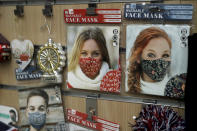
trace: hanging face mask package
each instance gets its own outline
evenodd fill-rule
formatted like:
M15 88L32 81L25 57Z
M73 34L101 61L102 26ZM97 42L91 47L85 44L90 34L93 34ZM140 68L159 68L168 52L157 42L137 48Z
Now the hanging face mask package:
M97 9L96 7L92 7L89 3L89 8L85 9L64 9L64 20L69 26L67 28L67 48L68 60L67 87L70 89L74 88L81 89L92 90L96 90L105 92L120 93L121 70L119 60L119 50L120 30L120 26L115 26L97 25L95 26L91 25L87 26L82 24L117 24L121 23L121 9ZM81 24L80 26L76 26L70 25L70 23ZM93 3L94 6L97 5Z
M31 80L40 79L42 73L38 67L37 68L36 61L37 61L36 57L37 51L39 47L34 45L31 40L20 38L22 39L15 39L11 41L11 48L13 57L15 61L18 66L15 70L16 80L20 81L25 80Z
M189 35L191 26L184 24L177 25L163 24L159 24L161 22L178 20L183 22L192 20L193 6L189 4L139 4L131 3L133 4L125 4L125 10L124 14L125 18L129 20L133 19L136 20L140 19L145 20L154 20L155 24L139 25L127 25L126 50L126 60L127 58L126 64L128 72L126 74L126 92L136 92L144 94L163 96L168 96L174 98L183 99L184 94L184 90L187 71L188 55L188 45L187 38ZM156 23L158 19L158 24ZM132 35L134 37L129 37Z
M1 33L0 35L0 63L3 63L10 60L11 58L11 52L10 43Z
M120 26L113 26L99 25L102 24L117 24L121 23L121 9L97 9L95 3L90 2L88 9L64 9L64 18L65 22L68 26L66 30L67 30L67 50L68 58L67 62L68 66L67 79L67 87L72 90L72 88L79 89L92 90L105 92L116 93L120 93L121 70L119 60L119 48L120 30ZM86 111L87 114L77 111L73 109L67 109L67 119L70 123L70 130L82 130L86 131L97 130L106 130L119 131L119 123L114 128L115 123L102 119L98 118L95 113L93 116L88 116L90 115L88 111ZM69 25L70 23L75 24L81 24L78 26ZM81 126L85 127L84 129L79 127ZM94 24L100 24L98 25L92 25ZM88 104L86 101L86 107ZM87 119L90 117L91 120Z
M159 96L165 96L182 101L184 97L185 88L190 88L185 86L187 76L188 50L188 43L187 38L190 34L191 25L181 24L174 25L166 24L162 24L166 21L181 21L185 23L192 20L193 10L193 4L144 4L146 3L140 4L130 3L132 4L125 4L124 13L125 18L129 20L149 20L155 23L151 24L136 25L132 24L127 26L126 47L126 67L129 72L126 72L125 85L125 91L131 93L135 92L148 95ZM159 105L145 105L137 118L133 117L136 123L131 125L134 131L143 130L185 130L185 121L170 107L164 105L171 105L167 102L163 105L162 100L156 98L154 103ZM147 101L147 103L153 103ZM161 105L158 103L162 103Z
M55 130L58 123L65 123L64 113L63 108L61 95L61 91L60 87L56 85L57 86L51 85L53 86L48 85L46 86L36 87L32 88L28 88L20 87L19 92L19 97L20 117L21 120L20 123L20 128L18 128L22 131L26 131L28 129L33 128L37 130L45 129L48 130Z

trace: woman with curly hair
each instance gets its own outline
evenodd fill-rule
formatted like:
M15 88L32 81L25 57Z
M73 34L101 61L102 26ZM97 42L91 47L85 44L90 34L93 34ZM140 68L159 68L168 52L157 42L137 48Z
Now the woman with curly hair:
M172 44L170 39L165 31L159 28L155 27L150 27L141 31L137 37L134 43L134 45L130 52L131 54L129 58L128 77L128 87L130 92L136 92L146 94L160 95L164 95L165 86L167 82L169 79L167 74L168 74L169 69L171 61L171 52Z

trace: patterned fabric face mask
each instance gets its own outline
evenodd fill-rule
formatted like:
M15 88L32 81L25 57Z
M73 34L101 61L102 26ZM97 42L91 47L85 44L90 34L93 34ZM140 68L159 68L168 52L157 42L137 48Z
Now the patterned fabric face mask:
M142 58L141 63L142 71L148 75L151 79L156 81L158 82L163 80L165 76L170 65L170 61L166 61L162 59L152 60L143 60Z
M39 130L45 125L46 119L46 114L45 113L35 112L33 113L29 113L29 124L34 128L38 130Z
M169 96L170 97L183 99L185 95L185 88L187 73L184 73L177 75L173 77L167 82L164 94L165 96Z
M94 58L80 58L79 64L81 69L86 76L92 79L93 79L99 74L101 67L102 64L100 59L98 60Z

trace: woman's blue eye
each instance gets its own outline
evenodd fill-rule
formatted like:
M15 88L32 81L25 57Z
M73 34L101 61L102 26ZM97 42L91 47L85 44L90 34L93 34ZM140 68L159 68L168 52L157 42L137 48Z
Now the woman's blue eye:
M95 52L91 55L94 57L96 57L100 55L100 53L96 52Z
M169 58L171 56L168 54L163 54L162 57L165 58Z
M152 58L156 57L155 54L151 53L149 53L146 55L150 58Z
M85 52L81 52L82 57L83 56L86 56L88 54Z

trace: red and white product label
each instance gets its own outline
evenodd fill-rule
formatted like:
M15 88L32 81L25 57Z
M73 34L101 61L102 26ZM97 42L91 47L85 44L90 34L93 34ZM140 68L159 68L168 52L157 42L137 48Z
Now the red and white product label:
M86 9L65 9L64 11L64 15L65 23L121 23L121 10L119 9L95 9L95 11L97 15L95 16L88 16L86 13Z
M88 116L87 114L79 112L73 109L67 109L67 120L74 123L79 124L86 127L91 128L95 130L102 131L119 131L119 129L120 125L116 123L105 120L97 117L98 116L93 116L92 119L96 122L92 122L87 120Z

